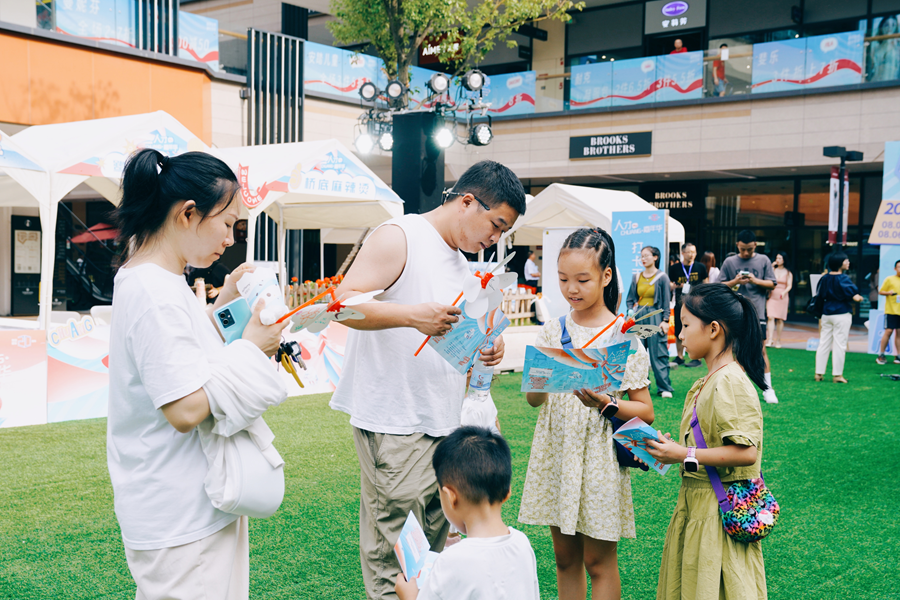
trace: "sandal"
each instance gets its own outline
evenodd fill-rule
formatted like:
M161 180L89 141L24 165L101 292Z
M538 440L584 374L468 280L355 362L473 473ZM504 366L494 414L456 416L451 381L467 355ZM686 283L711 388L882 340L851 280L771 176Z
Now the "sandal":
M816 374L815 376L815 380L816 382L820 382L824 380L824 376L820 374Z
M848 379L847 381L843 376L834 376L833 378L833 382L836 383L848 383Z

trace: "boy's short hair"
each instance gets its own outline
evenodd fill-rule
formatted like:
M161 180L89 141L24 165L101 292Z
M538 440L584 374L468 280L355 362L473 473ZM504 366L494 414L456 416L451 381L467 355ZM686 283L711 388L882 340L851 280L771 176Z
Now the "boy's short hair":
M433 456L432 462L439 486L451 485L468 501L474 504L488 503L494 504L503 502L509 493L511 482L511 455L509 447L504 438L483 427L465 426L456 430L439 443Z
M739 232L737 239L739 243L749 244L757 241L757 239L754 232L746 229Z
M526 208L526 195L523 185L516 175L506 166L494 161L484 160L473 165L466 170L453 187L453 191L461 195L471 193L490 207L496 206L502 203L506 203L520 215L524 215Z
M900 260L897 260L894 265L895 270L899 264L900 266Z

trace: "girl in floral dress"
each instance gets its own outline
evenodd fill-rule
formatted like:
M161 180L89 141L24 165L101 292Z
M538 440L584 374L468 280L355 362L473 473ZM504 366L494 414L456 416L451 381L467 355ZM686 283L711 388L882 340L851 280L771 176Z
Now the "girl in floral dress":
M612 422L599 413L612 401L618 404L617 417L625 420L638 417L651 424L654 417L648 377L649 357L642 345L634 341L619 392L611 394L596 394L587 389L563 394L527 393L529 405L542 408L536 426L519 517L522 523L550 526L556 559L559 600L585 599L587 590L585 572L591 577L592 600L621 598L621 587L617 563L617 542L621 537L634 538L635 532L630 477L627 469L619 467L614 448ZM608 328L590 347L601 347L624 341L621 317L615 317L620 298L615 269L615 249L609 234L601 229L578 229L566 239L558 259L559 290L573 309L565 318L566 329L574 347L581 348L603 329ZM552 319L545 324L536 341L538 347L563 348L560 320Z

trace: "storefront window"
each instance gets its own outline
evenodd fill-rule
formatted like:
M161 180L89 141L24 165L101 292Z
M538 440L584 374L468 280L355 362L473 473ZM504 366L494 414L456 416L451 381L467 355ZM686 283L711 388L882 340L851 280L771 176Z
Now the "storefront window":
M785 213L794 210L794 181L790 180L765 182L742 180L734 182L710 184L707 201L707 218L718 226L754 228L785 225Z
M890 81L900 79L900 24L900 15L892 14L872 18L870 33L867 42L865 81L869 82L884 81Z
M829 194L830 180L827 176L820 179L801 181L801 191L799 202L798 211L805 215L805 226L827 226L829 214ZM860 186L860 179L851 176L850 185L849 224L854 225L858 224L859 218Z

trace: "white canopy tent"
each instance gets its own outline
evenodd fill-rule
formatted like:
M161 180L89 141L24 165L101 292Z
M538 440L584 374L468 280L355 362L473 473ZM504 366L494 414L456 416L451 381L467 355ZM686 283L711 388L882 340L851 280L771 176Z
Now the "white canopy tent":
M516 245L540 245L543 241L543 232L548 229L591 227L601 227L607 230L612 230L612 212L631 211L656 210L654 206L631 192L554 183L542 191L528 204L525 216L519 218L514 226L503 237L503 241L512 235ZM668 223L668 241L683 243L685 238L684 225L669 216Z
M327 237L329 243L355 243L366 228L375 227L388 220L403 215L403 201L362 162L337 140L214 149L210 152L226 162L239 176L243 203L249 212L247 261L253 260L256 235L256 218L264 212L279 224L279 237L277 245L280 281L285 282L285 232L289 229L320 229L320 255Z
M31 157L32 165L0 160L0 169L35 198L39 207L42 227L41 277L39 326L45 330L49 325L53 291L52 282L55 255L54 248L57 213L59 201L80 183L85 183L116 205L125 159L136 149L150 147L170 156L193 150L209 150L205 144L175 119L161 110L153 113L30 127L9 138L20 151ZM0 203L6 195L3 191L7 186L0 185Z

